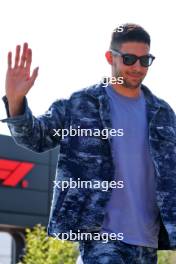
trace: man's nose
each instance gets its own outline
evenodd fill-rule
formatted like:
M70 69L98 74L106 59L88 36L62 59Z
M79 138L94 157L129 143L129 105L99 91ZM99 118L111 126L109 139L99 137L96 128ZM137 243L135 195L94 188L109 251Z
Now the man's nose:
M132 66L134 68L132 69L141 70L141 66L142 67L140 63L140 62L139 58Z

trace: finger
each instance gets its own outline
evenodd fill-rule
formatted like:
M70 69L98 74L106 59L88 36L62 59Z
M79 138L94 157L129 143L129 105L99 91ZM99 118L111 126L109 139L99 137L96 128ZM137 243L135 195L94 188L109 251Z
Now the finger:
M28 48L28 43L24 43L23 46L23 50L22 54L21 59L20 67L24 67L26 59L27 53L26 55Z
M12 65L12 52L8 52L8 69L11 69Z
M34 69L32 75L29 80L29 84L31 88L34 83L38 75L38 71L39 67L38 67Z
M20 45L17 45L16 48L15 62L15 67L14 65L15 68L18 67L19 63L20 53L20 47L21 49Z
M27 50L26 64L26 69L28 74L30 75L30 70L32 59L32 50L30 49Z

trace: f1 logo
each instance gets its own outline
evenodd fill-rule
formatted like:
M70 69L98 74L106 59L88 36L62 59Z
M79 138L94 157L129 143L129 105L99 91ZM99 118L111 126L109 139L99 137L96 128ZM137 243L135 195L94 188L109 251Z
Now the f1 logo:
M12 160L0 159L0 180L2 180L2 185L6 186L10 186L14 187L30 172L34 166L34 163L24 162L16 161ZM25 187L27 187L27 181L24 181L22 186Z

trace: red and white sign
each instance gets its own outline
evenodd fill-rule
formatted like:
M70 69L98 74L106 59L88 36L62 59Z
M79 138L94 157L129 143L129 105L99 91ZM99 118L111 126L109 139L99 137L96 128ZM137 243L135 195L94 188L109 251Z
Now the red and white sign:
M0 180L2 181L1 185L5 186L9 186L14 187L31 171L34 166L34 163L24 162L12 160L2 159L0 159ZM27 187L27 181L24 180L22 183L22 187Z

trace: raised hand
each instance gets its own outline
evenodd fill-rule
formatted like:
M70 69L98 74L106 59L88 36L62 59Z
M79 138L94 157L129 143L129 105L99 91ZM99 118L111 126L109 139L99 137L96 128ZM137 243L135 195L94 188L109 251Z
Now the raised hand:
M12 69L12 52L8 52L8 67L6 77L6 95L9 101L22 99L28 92L33 85L37 76L38 70L38 68L34 69L34 70L31 77L30 74L30 70L32 59L32 50L28 48L28 44L24 42L23 48L23 52L21 58L20 57L20 51L21 47L20 45L16 46L16 50L14 67Z
M24 43L23 47L23 51L21 57L20 56L21 45L16 46L16 51L15 58L14 67L12 67L12 52L8 52L8 67L6 75L6 94L9 104L10 114L13 115L19 114L21 110L23 100L25 96L31 88L33 85L37 77L38 73L38 67L34 69L32 74L30 77L30 71L32 59L32 50L28 48L28 44Z

